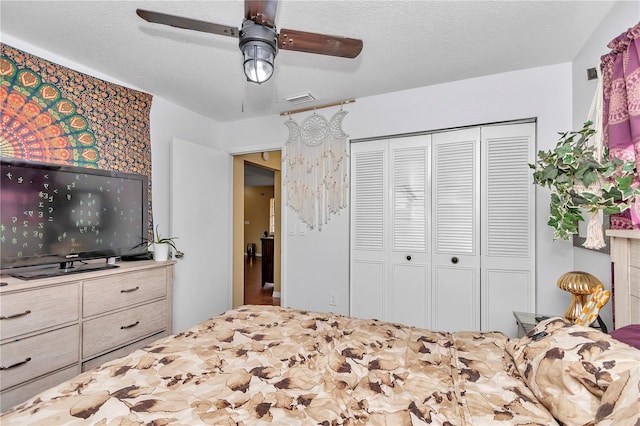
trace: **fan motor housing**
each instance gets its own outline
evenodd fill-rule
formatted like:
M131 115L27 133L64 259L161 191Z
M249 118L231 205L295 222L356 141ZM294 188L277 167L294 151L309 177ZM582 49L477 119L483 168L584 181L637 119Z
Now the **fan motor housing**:
M243 23L239 36L239 46L242 51L246 43L255 42L262 42L268 44L274 50L274 57L278 51L278 36L274 28L270 28L260 24L256 24L254 21L246 19Z

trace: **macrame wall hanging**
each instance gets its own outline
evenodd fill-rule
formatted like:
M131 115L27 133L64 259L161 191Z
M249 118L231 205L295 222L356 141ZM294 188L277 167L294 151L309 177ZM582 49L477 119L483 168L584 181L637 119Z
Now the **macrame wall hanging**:
M598 162L602 162L605 156L604 151L603 124L602 118L603 112L603 85L600 67L596 65L597 81L597 85L590 109L588 113L587 120L592 120L595 132L593 137L594 157ZM599 210L592 210L587 228L587 236L585 242L581 245L588 249L598 250L607 247L604 238L603 225L600 218L600 214ZM602 195L601 182L601 178L588 188L580 187L576 184L576 192L580 193L587 190L593 191L598 195Z
M348 188L347 134L342 130L342 122L347 113L342 108L328 120L315 112L309 116L299 125L289 117L285 124L289 130L289 136L285 144L283 160L285 164L285 181L287 205L296 211L303 222L311 229L321 230L323 225L327 223L331 216L347 206Z

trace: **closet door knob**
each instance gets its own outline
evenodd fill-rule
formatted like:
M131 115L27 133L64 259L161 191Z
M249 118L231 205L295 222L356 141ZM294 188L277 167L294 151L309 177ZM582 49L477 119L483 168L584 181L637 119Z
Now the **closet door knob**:
M406 257L407 261L411 261L412 257L411 255L407 255Z
M456 257L453 257L452 256L451 261L453 264L457 264L459 261L460 260Z

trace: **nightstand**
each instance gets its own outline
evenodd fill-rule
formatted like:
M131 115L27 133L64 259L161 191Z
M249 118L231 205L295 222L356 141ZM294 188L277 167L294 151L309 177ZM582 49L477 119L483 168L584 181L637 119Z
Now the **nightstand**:
M536 317L544 317L549 318L553 316L535 313L513 311L513 314L516 320L518 331L517 337L520 338L527 334L531 330L537 325ZM607 328L603 320L598 316L595 322L590 326L600 330L605 333L608 333ZM560 315L554 315L557 316L562 316Z
M539 315L534 313L521 312L513 311L513 314L516 320L518 330L517 331L517 337L520 338L527 334L527 333L537 325L535 317Z

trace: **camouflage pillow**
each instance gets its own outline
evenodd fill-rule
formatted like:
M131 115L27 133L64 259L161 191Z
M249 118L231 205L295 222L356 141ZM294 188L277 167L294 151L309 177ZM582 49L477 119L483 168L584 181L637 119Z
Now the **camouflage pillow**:
M510 341L507 346L508 353L512 356L521 375L535 395L560 422L572 425L583 425L594 421L603 396L610 384L618 379L628 370L640 364L640 351L614 339L608 335L591 328L572 324L561 318L552 318L540 323L523 338Z

